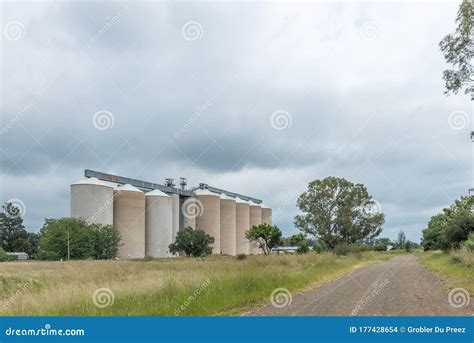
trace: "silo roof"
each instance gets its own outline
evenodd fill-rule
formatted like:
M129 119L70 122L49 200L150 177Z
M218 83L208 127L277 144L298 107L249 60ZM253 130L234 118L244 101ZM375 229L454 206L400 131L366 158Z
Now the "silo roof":
M227 194L221 193L220 195L220 199L227 200L235 200L237 199L232 197L225 195Z
M77 182L76 182L71 185L95 185L108 187L112 188L114 187L105 182L98 179L99 178L93 177L89 177L91 178L86 178Z
M254 201L249 200L248 202L250 206L256 206L260 207L262 206L258 203L252 202Z
M142 194L142 191L135 187L129 184L124 184L126 185L122 185L115 188L114 190L120 191L124 191L141 192Z
M157 189L155 189L155 190L147 192L145 195L148 196L157 196L168 197L170 196L165 193Z
M265 209L272 209L266 205L262 203L261 202L260 206Z
M196 196L203 195L215 196L219 196L219 194L212 192L206 189L198 189L194 191L194 192Z
M249 202L242 199L238 197L236 197L236 203L239 203L248 204Z

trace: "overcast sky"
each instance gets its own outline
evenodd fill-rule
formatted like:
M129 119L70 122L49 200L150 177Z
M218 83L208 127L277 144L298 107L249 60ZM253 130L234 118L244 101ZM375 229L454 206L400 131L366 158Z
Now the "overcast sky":
M416 3L325 3L189 3L171 4L162 2L128 3L2 3L1 110L1 200L20 199L25 205L25 224L30 231L38 231L45 217L69 216L69 184L81 179L85 168L161 183L165 177L187 177L191 186L201 182L263 199L274 211L274 222L288 235L295 233L293 218L298 212L295 200L311 180L334 175L365 184L386 215L383 235L394 239L401 228L416 242L430 217L468 191L472 178L470 133L472 106L467 95L444 96L441 74L446 66L437 44L443 36L453 30L458 1Z

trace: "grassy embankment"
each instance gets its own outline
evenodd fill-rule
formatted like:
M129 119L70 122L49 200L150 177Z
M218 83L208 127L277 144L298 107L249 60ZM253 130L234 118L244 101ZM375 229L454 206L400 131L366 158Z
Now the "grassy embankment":
M358 256L348 256L338 257L331 253L320 254L292 255L251 256L244 260L223 256L214 256L195 259L181 258L144 261L74 261L66 263L56 262L12 262L0 264L0 315L174 315L176 310L185 304L179 315L237 315L253 307L268 303L271 292L276 288L283 287L293 292L336 278L356 268L390 259L395 253L365 252ZM97 288L109 288L113 292L115 299L113 304L105 308L97 308L92 301L92 295ZM202 291L195 299L187 302L200 286ZM208 279L209 285L203 285Z
M464 288L472 295L474 295L474 253L469 253L465 251L446 253L441 252L443 251L431 251L425 252L419 251L415 253L419 258L419 262L426 267L439 275L445 286L446 290L458 287Z

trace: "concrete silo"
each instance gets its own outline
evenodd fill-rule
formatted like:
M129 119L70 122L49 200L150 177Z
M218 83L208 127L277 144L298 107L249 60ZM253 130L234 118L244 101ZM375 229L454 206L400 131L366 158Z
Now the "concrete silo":
M87 178L71 185L70 212L71 217L82 218L88 222L98 224L109 225L113 225L113 187L104 182L94 177L90 178Z
M114 189L114 216L113 225L121 233L121 244L119 247L118 256L121 258L143 258L145 255L145 194L140 190L129 184L125 184Z
M172 239L174 243L177 234L179 230L180 206L180 199L178 194L172 193L170 195L172 203Z
M220 194L220 249L223 254L232 255L236 255L236 201L235 199L224 194Z
M172 198L159 190L153 190L145 194L146 202L145 225L145 255L153 257L170 257L168 246L172 243Z
M249 227L260 225L262 222L262 209L260 205L251 201L249 201ZM249 252L252 254L257 254L261 253L261 249L258 247L258 243L254 241L250 243L250 247Z
M236 254L249 254L249 240L246 239L245 234L248 230L250 226L249 223L249 203L239 198L236 198Z
M212 245L212 250L213 254L218 254L221 252L220 245L220 199L219 195L210 191L206 189L199 189L195 191L195 197L198 205L202 207L202 211L201 215L196 218L196 229L201 229L214 238L214 242Z
M262 223L266 223L267 224L272 225L272 209L267 206L263 204L259 204L261 205L262 213Z
M191 227L192 229L196 229L196 217L200 215L202 212L202 207L199 206L199 204L194 197L184 197L183 196L184 200L181 205L181 212L183 216L183 228Z

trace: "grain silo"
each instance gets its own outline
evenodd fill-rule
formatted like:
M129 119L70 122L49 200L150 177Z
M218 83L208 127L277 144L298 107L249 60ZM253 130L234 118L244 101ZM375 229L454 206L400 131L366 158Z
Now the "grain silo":
M249 201L249 227L260 225L262 222L262 209L260 205L251 201ZM251 254L257 254L261 253L261 249L259 247L257 242L251 240L250 245L250 249L249 249Z
M250 226L249 223L249 203L239 198L236 198L236 254L249 254L249 240L245 238L245 234L248 230Z
M143 258L145 255L145 194L140 190L129 184L125 184L114 189L114 216L113 225L121 233L121 243L119 247L118 256L121 258Z
M214 238L214 242L212 245L212 251L214 254L218 254L221 252L220 247L220 199L219 195L210 191L206 189L197 189L195 192L195 197L198 205L202 207L203 211L202 211L201 215L196 218L196 229L201 229Z
M104 182L94 177L87 178L71 185L70 212L71 217L82 218L88 222L98 224L109 225L113 225L113 187Z
M180 199L178 194L172 193L170 195L172 203L172 239L174 243L177 234L179 230L180 206Z
M153 190L145 194L146 202L145 225L145 255L153 257L170 257L168 246L172 243L172 198L159 190Z
M272 225L272 209L267 206L263 204L259 204L261 205L262 213L262 223L266 223L267 224Z
M194 197L184 197L183 196L184 200L181 205L181 212L183 216L183 228L191 227L192 229L196 229L196 217L202 213L202 206L199 206L199 204Z
M220 249L223 254L232 255L236 255L236 200L222 193L220 196Z

